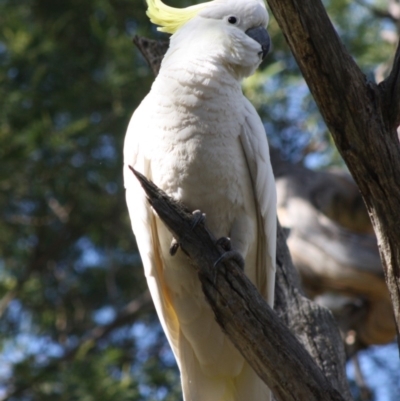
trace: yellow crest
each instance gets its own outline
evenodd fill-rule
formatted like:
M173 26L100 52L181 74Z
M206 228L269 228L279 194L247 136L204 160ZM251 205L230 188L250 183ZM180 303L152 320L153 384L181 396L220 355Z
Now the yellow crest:
M182 26L191 19L197 15L199 11L206 7L208 3L204 3L180 9L168 6L160 0L147 0L148 8L147 15L152 23L160 26L157 30L173 34Z

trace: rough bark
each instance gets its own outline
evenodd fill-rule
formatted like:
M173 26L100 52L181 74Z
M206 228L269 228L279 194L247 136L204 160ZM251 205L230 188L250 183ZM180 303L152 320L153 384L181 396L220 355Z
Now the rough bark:
M279 224L277 242L277 268L274 310L313 358L314 362L320 367L327 378L335 388L340 390L343 399L351 400L350 394L344 367L345 355L342 340L337 329L336 322L326 308L320 306L306 298L301 290L299 277L293 265L283 230Z
M360 70L343 45L334 29L320 0L310 2L298 0L268 0L269 5L294 55L339 151L353 176L361 192L376 233L387 285L391 296L398 333L400 326L400 232L398 228L400 224L400 187L397 180L400 175L400 147L396 131L400 121L399 111L399 58L400 48L397 49L394 65L390 76L379 85L369 81Z
M351 400L343 368L344 354L341 341L332 316L325 308L319 307L302 296L299 288L297 275L290 261L282 230L278 232L279 245L277 259L278 264L276 305L282 319L277 316L237 264L230 259L214 269L214 264L224 252L202 222L193 228L194 217L184 206L174 201L139 173L135 172L145 191L152 207L170 230L197 270L206 298L215 314L217 322L253 368L271 389L278 401L296 401L300 400L315 401L334 401ZM287 327L285 321L302 339L312 356L304 348Z
M142 53L152 70L155 76L159 71L162 59L164 56L168 48L169 43L165 41L161 41L149 40L144 37L135 36L133 39L133 43L140 49Z

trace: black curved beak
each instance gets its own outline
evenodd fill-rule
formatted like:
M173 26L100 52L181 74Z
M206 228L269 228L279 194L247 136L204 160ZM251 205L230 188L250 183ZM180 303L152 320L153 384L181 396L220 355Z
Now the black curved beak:
M264 60L270 49L271 43L270 37L267 31L264 27L260 26L261 27L252 28L248 29L245 33L250 37L260 44L262 48L262 51L258 53L260 54Z

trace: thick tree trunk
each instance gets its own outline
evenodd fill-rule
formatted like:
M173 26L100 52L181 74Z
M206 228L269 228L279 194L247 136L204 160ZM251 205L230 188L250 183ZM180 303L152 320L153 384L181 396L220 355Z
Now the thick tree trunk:
M281 28L314 97L339 151L353 176L361 192L378 239L378 244L387 283L391 296L398 333L400 326L400 188L398 181L400 174L400 147L396 129L400 123L400 46L397 50L392 71L387 79L378 85L368 81L344 47L333 27L320 0L309 1L295 0L267 0L270 7Z

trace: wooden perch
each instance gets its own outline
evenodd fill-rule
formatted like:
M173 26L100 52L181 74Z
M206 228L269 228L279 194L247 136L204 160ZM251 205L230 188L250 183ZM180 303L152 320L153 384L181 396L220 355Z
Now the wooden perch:
M316 364L309 354L268 305L254 286L234 261L226 261L216 268L212 267L223 252L212 235L203 224L198 224L193 228L193 215L180 204L170 198L142 175L132 169L145 191L151 205L188 255L197 270L205 296L215 314L217 322L260 377L267 383L278 401L297 401L301 400L314 401L341 401L350 399L345 381L340 375L330 377L336 386L331 383ZM302 304L299 289L294 287L295 280L285 270L278 274L278 288L277 299L281 308L289 305L295 308L301 318L302 312L308 321L309 330L314 332L313 341L318 341L318 330L324 327L318 326L321 316L313 317L311 302L306 300L309 310L298 311L296 307ZM338 343L330 345L322 354L314 347L322 364L331 361L334 356L338 365L336 369L342 372L343 362L341 356L328 355L336 352L341 342L339 338ZM287 260L288 252L283 249L278 249L278 269L282 270L284 264ZM333 321L326 309L316 307L319 314L326 315L322 319L327 325L328 331L333 330L329 323ZM308 337L302 324L297 330L299 335ZM289 310L285 308L285 314L291 314ZM325 338L325 345L331 339ZM295 297L287 297L291 292ZM282 245L282 232L279 241ZM311 328L310 323L317 324ZM297 320L297 324L301 324L301 320Z

